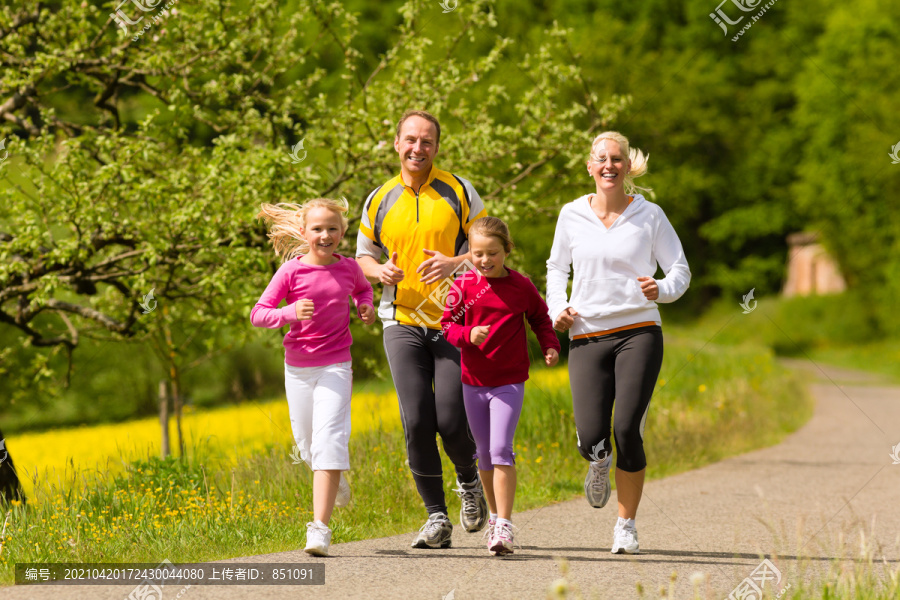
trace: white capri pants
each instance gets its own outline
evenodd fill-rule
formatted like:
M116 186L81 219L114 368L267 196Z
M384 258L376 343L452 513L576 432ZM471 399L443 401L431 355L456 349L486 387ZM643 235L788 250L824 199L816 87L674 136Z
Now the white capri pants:
M315 367L297 367L285 364L285 386L292 431L302 459L314 470L350 470L348 445L351 429L351 417L350 404L352 389L352 376L351 361Z

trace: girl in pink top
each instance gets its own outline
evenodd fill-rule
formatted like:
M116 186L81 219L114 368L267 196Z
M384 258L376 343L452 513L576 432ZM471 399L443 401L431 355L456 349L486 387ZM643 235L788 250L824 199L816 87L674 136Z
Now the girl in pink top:
M256 327L279 328L289 324L290 328L284 339L286 392L293 433L300 456L314 471L313 490L314 521L307 524L307 554L327 557L332 531L327 527L334 506L345 506L350 500L350 488L342 472L349 469L350 403L352 386L350 316L348 297L352 297L360 317L367 325L375 322L372 289L355 260L333 254L348 227L346 201L314 198L300 206L293 204L263 205L259 215L272 225L269 235L276 252L285 259L251 313L251 321ZM277 308L282 299L288 303L284 308Z
M529 363L525 326L526 319L540 342L546 364L551 367L557 363L560 346L552 327L545 302L529 279L503 264L513 245L506 224L496 217L484 217L473 222L469 231L469 244L475 268L456 281L458 288L448 293L448 305L441 321L446 341L461 348L461 360L464 403L471 431L475 440L479 471L490 510L488 551L493 555L502 555L514 552L511 516L516 485L513 440L522 407Z

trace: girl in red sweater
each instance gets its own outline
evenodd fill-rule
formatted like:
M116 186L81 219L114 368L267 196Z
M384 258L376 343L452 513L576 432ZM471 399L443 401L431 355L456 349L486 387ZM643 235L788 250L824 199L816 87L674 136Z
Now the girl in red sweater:
M513 536L511 519L516 483L513 441L522 406L529 365L525 325L526 318L539 340L546 364L551 367L557 363L560 346L549 319L547 306L530 279L503 265L513 245L506 223L494 216L476 219L469 230L468 239L475 268L458 279L455 284L458 289L451 291L442 320L442 327L446 340L460 348L465 409L476 446L476 455L486 498L490 509L488 550L493 556L513 553Z

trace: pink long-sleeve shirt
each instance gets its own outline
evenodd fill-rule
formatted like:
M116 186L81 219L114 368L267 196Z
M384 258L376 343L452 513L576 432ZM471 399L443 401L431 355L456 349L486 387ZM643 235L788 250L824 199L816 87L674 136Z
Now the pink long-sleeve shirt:
M493 387L527 381L529 362L525 325L527 320L538 339L543 353L551 348L560 351L560 344L552 327L546 304L533 284L528 278L507 267L509 275L505 277L488 278L471 270L454 282L459 291L451 290L448 294L448 304L442 319L442 327L446 341L461 348L462 382L469 385ZM473 327L491 325L487 338L480 347L471 343L470 334Z
M323 366L349 361L352 338L349 328L350 314L348 296L352 297L357 308L364 304L373 305L373 291L356 261L336 254L340 261L324 266L306 264L296 258L284 263L275 274L251 312L250 318L253 326L276 329L290 323L290 329L284 338L285 362L289 365L299 367ZM300 321L296 315L296 302L305 299L313 300L314 311L311 319ZM282 299L288 301L285 307L277 308Z

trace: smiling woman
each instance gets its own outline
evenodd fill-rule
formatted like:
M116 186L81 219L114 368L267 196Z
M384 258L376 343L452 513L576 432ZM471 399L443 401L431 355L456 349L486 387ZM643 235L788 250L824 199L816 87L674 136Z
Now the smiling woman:
M651 398L663 360L663 340L658 302L673 302L682 296L691 281L689 268L679 239L661 208L638 194L633 179L647 172L647 157L618 132L608 131L595 137L585 168L594 180L596 192L573 201L561 210L547 267L548 301L555 328L570 332L569 366L579 453L590 463L583 489L591 507L604 508L610 497L609 471L612 465L613 439L617 450L616 475L619 519L615 528L612 553L639 553L635 519L641 497L647 463L644 448L644 429ZM569 273L574 268L571 300L566 292ZM660 266L666 277L653 279Z

